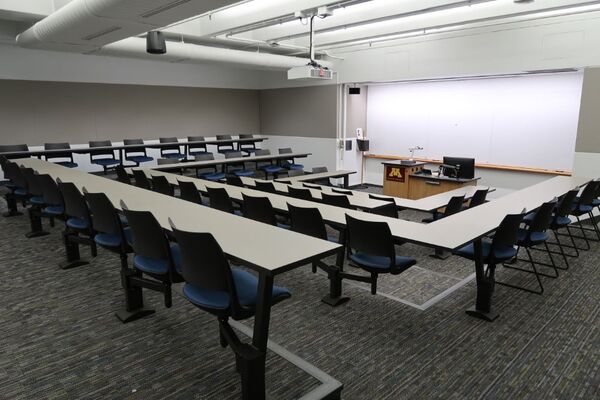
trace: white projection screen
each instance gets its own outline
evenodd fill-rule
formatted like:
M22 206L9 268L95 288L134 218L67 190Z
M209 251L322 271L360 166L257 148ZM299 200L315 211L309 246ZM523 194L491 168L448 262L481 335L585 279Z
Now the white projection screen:
M474 157L477 163L567 171L572 170L582 90L583 74L578 72L540 75L446 81L370 85L368 91L367 135L370 140L370 154L408 156L410 147L420 146L425 149L416 153L415 158L440 159L444 156Z

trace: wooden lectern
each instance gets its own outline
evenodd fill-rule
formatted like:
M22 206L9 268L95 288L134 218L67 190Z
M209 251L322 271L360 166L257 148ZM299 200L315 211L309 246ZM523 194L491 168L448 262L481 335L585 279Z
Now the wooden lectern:
M422 162L416 162L412 164L408 164L405 162L397 161L383 162L384 170L384 181L383 186L384 194L387 195L405 198L409 198L409 186L411 178L411 175L421 171L426 163Z

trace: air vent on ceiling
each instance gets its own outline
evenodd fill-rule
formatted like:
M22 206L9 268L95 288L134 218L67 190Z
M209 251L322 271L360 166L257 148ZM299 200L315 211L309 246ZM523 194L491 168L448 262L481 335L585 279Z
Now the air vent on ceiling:
M174 8L190 2L192 0L176 0L140 14L141 17L145 18L149 18L157 15Z
M109 34L122 29L123 28L118 26L114 26L105 29L101 31L88 35L82 38L82 40L89 41L93 40L98 38Z

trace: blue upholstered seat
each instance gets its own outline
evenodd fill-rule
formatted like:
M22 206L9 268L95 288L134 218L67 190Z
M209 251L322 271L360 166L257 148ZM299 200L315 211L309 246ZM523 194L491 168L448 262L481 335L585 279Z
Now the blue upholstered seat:
M96 159L91 162L93 163L102 166L109 166L116 165L120 164L120 161L116 159L112 158L105 158L103 159Z
M558 228L559 227L563 227L568 225L572 223L572 220L569 218L565 216L566 217L558 217L553 220L551 224L551 228L554 229Z
M26 196L28 193L26 189L20 188L16 188L13 193L16 195L22 196Z
M267 173L273 174L276 173L283 171L283 168L279 166L275 165L267 165L269 166L264 166L260 168L265 171Z
M89 221L83 218L70 218L66 221L66 225L71 228L75 229L80 230L88 229L89 225Z
M177 152L178 153L166 153L162 154L162 157L172 159L181 159L185 158L185 155Z
M42 211L43 213L53 215L60 215L64 214L64 207L62 206L49 206L42 209Z
M205 150L190 150L189 153L192 156L200 155L205 154L213 154Z
M335 243L339 243L339 238L335 236L328 235L327 238L328 241Z
M125 226L129 224L126 217L122 214L118 214L120 221L123 226Z
M95 242L101 246L110 247L117 247L121 245L121 238L119 234L98 233L94 238ZM129 228L124 229L124 234L127 242L130 244L132 243L132 234Z
M511 246L509 247L503 247L505 246L494 249L493 257L495 261L500 262L504 261L509 260L515 257L517 253L517 249ZM475 260L475 254L473 242L455 251L454 254L464 257L471 260ZM490 261L491 245L491 241L482 241L482 254L484 262L489 263Z
M250 170L236 170L231 172L238 177L247 177L252 176L254 175L254 171Z
M169 268L169 264L168 260L164 259L154 259L138 255L135 255L133 261L133 265L138 269L145 272L153 274L162 275L166 274ZM174 243L170 245L171 249L171 253L173 258L173 262L177 272L181 272L181 253L178 245Z
M592 206L596 207L600 206L600 199L597 198L592 200Z
M78 166L78 164L74 162L70 161L61 161L59 162L55 162L56 164L69 168L77 168Z
M284 162L283 165L284 168L291 170L303 170L305 165L292 163L286 162Z
M145 162L150 162L154 160L154 158L149 156L139 155L137 156L132 156L126 157L126 160L131 161L138 164Z
M291 229L291 226L287 224L277 222L277 227L285 229Z
M205 289L186 283L183 288L183 292L187 299L198 306L214 309L223 310L228 308L230 304L229 296L228 292ZM240 305L247 307L255 307L257 300L258 279L252 274L243 270L235 268L231 268L233 278ZM273 286L272 297L273 302L290 297L290 292L284 287Z
M573 208L572 209L573 212L578 212L582 214L588 213L592 211L593 210L593 206L591 205L582 205L574 204Z
M549 239L549 234L546 232L529 232L529 230L523 229L519 229L517 237L517 241L519 244L534 243L541 243Z
M388 257L371 255L358 252L352 254L349 256L350 260L362 267L381 270L382 272L390 270L390 260ZM395 263L397 271L401 272L416 264L416 260L409 257L400 256L396 255Z
M43 196L34 196L29 199L29 200L31 204L40 205L46 204L45 203Z
M202 178L208 180L213 181L217 181L225 179L225 174L223 173L207 173L209 174L205 174L201 175Z
M534 220L536 213L534 212L532 212L528 214L523 218L523 222L527 224L529 224Z

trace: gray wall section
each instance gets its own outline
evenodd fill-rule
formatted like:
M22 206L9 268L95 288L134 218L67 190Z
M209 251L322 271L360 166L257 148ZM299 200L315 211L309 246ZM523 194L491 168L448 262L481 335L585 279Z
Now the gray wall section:
M336 138L337 116L337 85L260 90L260 111L261 133L267 135L295 136L327 138Z
M576 146L576 152L600 153L600 67L598 68L585 68L579 123Z
M217 134L260 134L259 92L254 90L218 89L78 83L0 80L0 144L26 143L30 145L39 145L45 142L66 141L72 143L86 143L90 140L101 139L120 140L126 138L156 139L162 136L185 137L189 135L213 136Z

